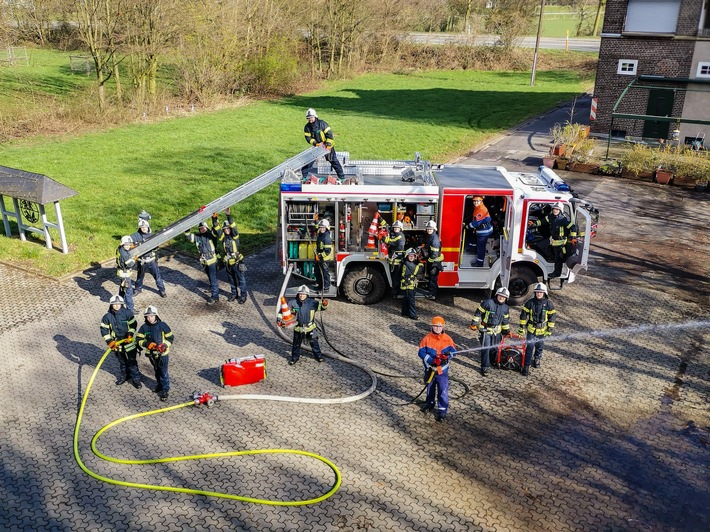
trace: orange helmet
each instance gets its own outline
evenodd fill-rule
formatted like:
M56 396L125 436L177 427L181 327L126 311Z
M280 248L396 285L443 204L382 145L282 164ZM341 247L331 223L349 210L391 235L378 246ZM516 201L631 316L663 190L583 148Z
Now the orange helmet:
M438 325L443 326L445 325L445 321L443 317L439 316L435 316L432 318L431 325Z
M479 200L480 201L484 200L482 196L474 196L473 199L473 201Z

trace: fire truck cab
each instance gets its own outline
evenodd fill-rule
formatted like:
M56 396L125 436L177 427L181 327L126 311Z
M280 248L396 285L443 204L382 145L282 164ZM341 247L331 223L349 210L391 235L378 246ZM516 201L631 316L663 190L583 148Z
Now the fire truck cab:
M322 296L334 298L340 293L353 303L373 304L389 293L393 281L385 243L376 238L380 228L399 220L404 224L405 248L421 248L426 240L426 222L435 220L442 244L443 268L438 279L439 288L491 289L504 285L511 291L510 304L521 304L532 295L532 288L538 280L547 281L555 268L546 220L553 203L562 202L565 216L574 223L577 236L566 244L566 257L559 283L572 282L581 270L586 270L591 237L596 233L599 212L588 202L578 198L555 173L545 167L534 173L509 172L501 167L453 165L433 165L417 157L411 161L350 161L344 153L345 179L341 181L327 174L329 166L320 165L317 172L303 179L293 171L283 175L280 189L279 252L283 270L309 280L315 280L315 268L321 267L314 259L317 224L320 219L329 219L334 252L321 263L331 271L332 287ZM493 233L487 240L483 267L476 267L476 236L467 226L473 215L473 196L482 196L492 220ZM426 267L419 284L425 288L428 272ZM427 292L417 289L423 297Z

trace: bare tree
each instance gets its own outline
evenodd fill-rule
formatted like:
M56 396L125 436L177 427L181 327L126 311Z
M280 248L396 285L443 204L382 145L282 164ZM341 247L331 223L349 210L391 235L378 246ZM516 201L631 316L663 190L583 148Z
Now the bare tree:
M123 4L122 0L75 0L76 13L79 37L86 46L94 61L98 91L99 107L103 111L106 107L105 85L110 78L118 72L118 65L117 52L121 39L118 31L120 20L119 14Z
M499 36L499 40L501 45L506 48L511 48L515 43L519 39L528 33L531 28L533 19L538 2L531 2L528 0L497 0L492 2L492 7L486 10L486 26L488 30Z

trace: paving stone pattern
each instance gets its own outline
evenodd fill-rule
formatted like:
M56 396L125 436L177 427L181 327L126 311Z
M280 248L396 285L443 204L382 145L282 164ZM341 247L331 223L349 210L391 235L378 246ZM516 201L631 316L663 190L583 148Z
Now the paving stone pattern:
M636 187L648 197L674 204L678 218L654 221L670 231L682 232L684 215L710 208L688 196L679 207L679 191L596 178L578 183L603 212L589 276L552 295L558 309L557 333L547 343L543 366L529 378L498 369L485 379L479 375L478 343L467 326L483 292L442 290L438 301L419 301L420 322L400 317L398 302L388 300L366 308L335 299L322 317L327 338L339 351L379 372L377 392L355 403L320 405L248 400L220 401L212 409L192 407L126 422L106 432L97 445L102 452L121 458L146 458L267 448L299 449L323 455L338 465L344 478L340 490L325 502L301 507L264 506L208 497L115 486L91 478L79 469L72 455L72 433L82 393L104 350L98 323L118 285L110 267L86 271L61 282L38 278L0 264L0 383L2 387L0 449L2 460L0 530L418 530L708 530L710 523L708 380L708 305L692 293L707 286L707 269L680 280L667 270L645 271L641 254L621 260L623 253L640 245L628 246L619 231L631 232L628 192ZM150 277L136 301L138 309L154 303L177 336L171 360L171 404L185 402L196 389L231 395L249 393L323 398L352 396L366 390L372 381L364 370L332 357L320 365L307 354L293 367L286 365L289 346L274 334L276 299L282 278L271 248L248 258L249 301L244 305L226 302L227 283L217 306L206 306L207 280L194 259L178 255L160 258L169 298L160 299ZM135 482L221 491L253 497L288 500L316 497L331 487L334 477L326 465L303 456L263 455L151 465L121 465L100 460L90 452L91 435L112 420L159 407L151 366L142 357L143 389L114 385L117 363L111 354L98 373L83 420L79 450L87 467L106 477ZM443 425L409 403L422 387L416 346L437 313L447 317L447 329L464 351L452 367L451 409ZM224 359L262 353L267 356L268 380L244 387L221 389L217 369ZM707 242L698 237L698 251L708 254ZM334 352L321 338L325 353Z

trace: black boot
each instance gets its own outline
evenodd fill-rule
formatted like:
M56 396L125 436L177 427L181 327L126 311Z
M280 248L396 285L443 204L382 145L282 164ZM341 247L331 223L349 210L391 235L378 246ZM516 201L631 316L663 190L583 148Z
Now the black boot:
M526 367L523 367L521 374L526 377L529 375L529 366L524 366Z
M539 368L540 366L540 358L534 358L532 362L532 366L535 368Z

